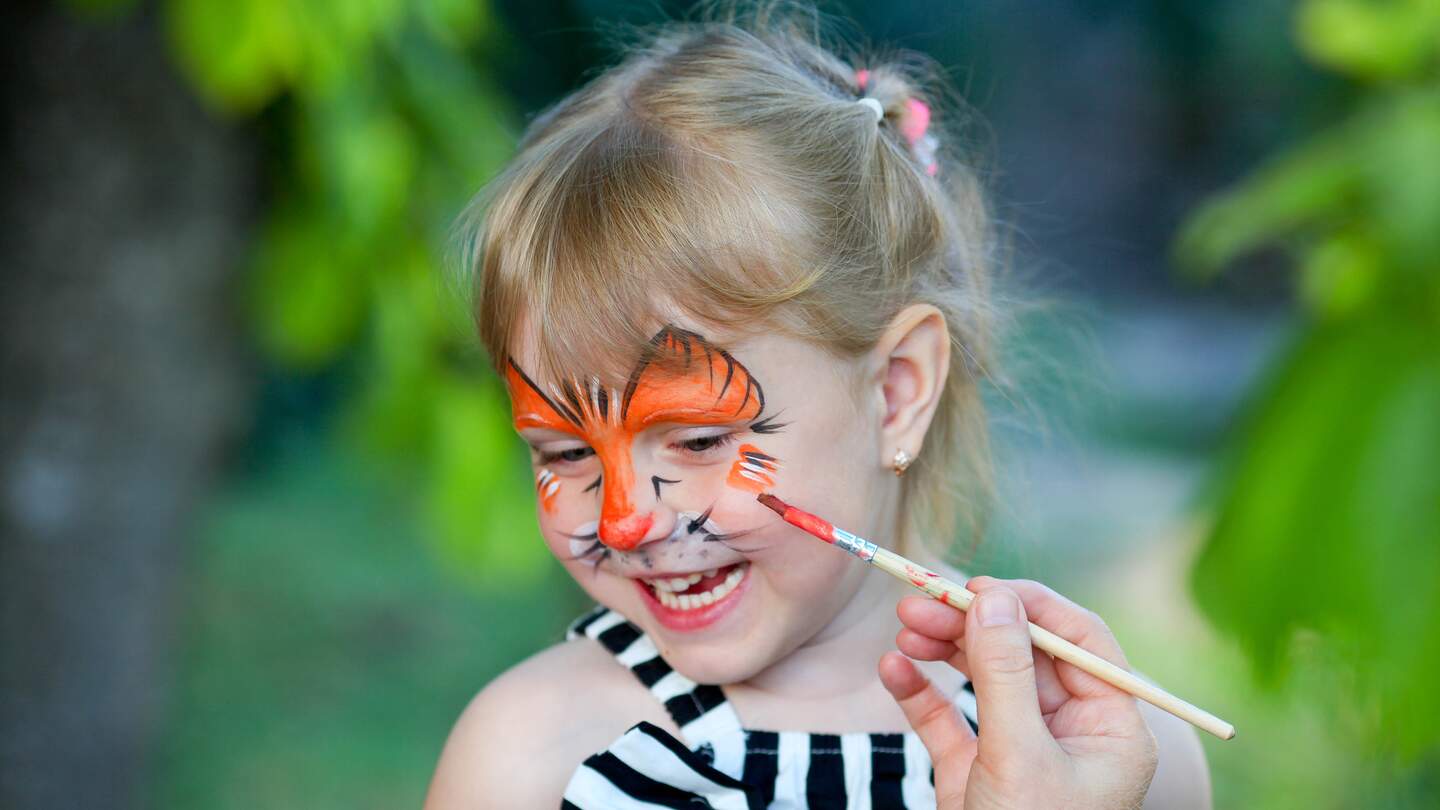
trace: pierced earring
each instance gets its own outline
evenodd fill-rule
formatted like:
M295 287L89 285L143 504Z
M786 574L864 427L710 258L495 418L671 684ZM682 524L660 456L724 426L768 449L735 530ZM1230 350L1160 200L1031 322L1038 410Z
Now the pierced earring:
M913 462L914 458L908 454L904 449L898 449L893 458L891 467L897 477L902 476Z

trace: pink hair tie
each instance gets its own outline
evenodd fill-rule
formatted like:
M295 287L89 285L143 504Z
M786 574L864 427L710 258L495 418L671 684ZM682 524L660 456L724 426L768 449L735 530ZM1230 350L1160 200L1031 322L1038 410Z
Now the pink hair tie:
M938 142L934 136L927 134L931 116L930 108L923 101L912 98L907 101L907 114L900 124L900 131L928 176L935 176L938 171L938 163L936 157Z
M917 99L912 98L907 101L907 114L900 123L899 128L907 143L913 146L924 137L929 126L931 114L928 105Z
M938 163L936 157L938 142L933 135L927 134L931 118L931 111L928 105L918 99L912 98L907 100L907 112L899 124L899 131L928 176L935 176L938 171ZM854 72L857 86L863 93L870 78L870 71L866 69L859 69Z

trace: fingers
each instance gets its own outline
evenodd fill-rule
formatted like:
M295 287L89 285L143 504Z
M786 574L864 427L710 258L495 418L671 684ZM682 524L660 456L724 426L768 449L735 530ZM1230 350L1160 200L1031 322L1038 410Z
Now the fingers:
M1117 640L1106 624L1095 614L1041 584L1026 580L1012 580L1003 583L1021 596L1032 622L1089 651L1128 670L1128 664ZM1088 697L1114 694L1119 690L1099 679L1063 661L1055 661L1054 667L1061 683L1072 694ZM981 577L971 581L997 581L987 577Z
M955 641L963 636L965 629L964 613L955 608L924 596L909 596L902 599L897 606L897 614L906 627L922 635L937 639Z
M959 653L959 649L954 642L942 640L918 633L908 628L904 628L897 634L896 641L897 648L911 659L930 661L949 661Z
M1052 740L1041 716L1035 660L1027 623L1025 607L1016 593L996 580L972 581L969 587L978 594L966 616L964 646L977 699L978 711L983 727L979 743L981 756L993 762Z
M974 757L976 741L973 733L951 701L938 690L915 666L913 662L895 651L883 655L879 664L879 679L901 708L908 722L915 730L938 768L944 767L948 773L963 773L968 771L968 761Z
M964 615L955 608L925 597L907 597L898 604L897 613L906 625L896 637L897 648L911 659L929 661L945 661L968 677L970 672L963 645ZM1042 714L1051 714L1071 696L1056 673L1055 663L1048 654L1036 649L1034 655L1039 702Z
M1041 714L1047 716L1056 711L1072 696L1057 673L1056 667L1057 663L1049 654L1037 648L1031 648L1035 668L1038 698Z

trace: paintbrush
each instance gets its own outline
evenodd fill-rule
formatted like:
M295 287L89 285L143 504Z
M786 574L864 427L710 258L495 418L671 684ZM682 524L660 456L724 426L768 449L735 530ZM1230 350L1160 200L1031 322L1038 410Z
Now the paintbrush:
M964 611L970 607L975 595L965 587L872 542L837 527L825 520L788 504L771 494L761 493L757 499L790 523L820 539L836 546L910 584L943 603ZM1030 622L1029 630L1034 646L1130 694L1178 717L1224 740L1232 739L1236 732L1231 724L1143 680L1132 673Z

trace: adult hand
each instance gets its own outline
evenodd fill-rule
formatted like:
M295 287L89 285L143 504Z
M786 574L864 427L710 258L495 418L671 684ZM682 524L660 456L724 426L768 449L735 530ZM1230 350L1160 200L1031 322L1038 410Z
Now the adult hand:
M880 678L924 743L933 761L938 808L976 810L995 808L1140 808L1157 765L1157 745L1140 714L1135 698L1089 674L1032 647L1026 623L1027 619L1122 667L1129 667L1115 638L1100 618L1036 582L976 577L966 586L978 595L967 614L925 597L903 598L897 610L905 626L897 637L898 652L887 653L879 663ZM948 699L905 656L919 660L946 661L972 680L979 708L980 730L978 739Z

